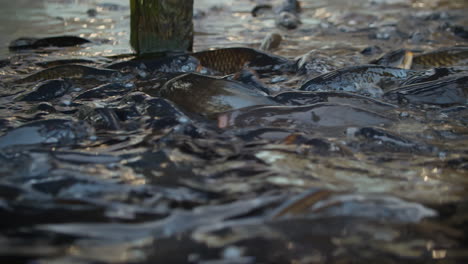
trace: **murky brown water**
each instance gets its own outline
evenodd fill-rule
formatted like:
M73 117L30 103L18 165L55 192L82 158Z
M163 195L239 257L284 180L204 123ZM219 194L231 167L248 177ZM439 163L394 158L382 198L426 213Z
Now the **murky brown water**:
M415 104L392 100L380 88L356 83L356 96L322 93L320 98L290 105L275 94L295 90L313 77L348 66L362 65L392 50L407 48L418 54L445 47L468 46L467 39L454 33L456 28L468 28L467 1L417 0L302 1L301 25L293 31L276 27L274 11L256 17L250 15L256 1L240 0L195 0L195 51L238 46L257 48L267 34L277 32L284 40L272 53L287 58L293 64L297 57L310 53L300 69L260 73L261 94L249 83L235 83L192 74L162 84L183 72L195 71L222 76L211 69L202 69L180 61L155 71L138 65L109 69L104 68L119 60L116 55L130 56L128 1L54 0L4 2L0 11L0 161L0 257L2 263L443 263L468 263L468 165L467 63L462 60L447 78L458 78L458 86L437 84L458 91L459 98L441 93L439 97L451 101L445 104L416 104L410 93L406 98ZM46 37L60 35L80 36L93 42L76 47L15 51L8 51L9 42L20 37ZM202 84L196 94L170 94L181 86L176 80ZM219 114L212 111L221 104L253 107ZM425 74L424 70L407 70L404 82ZM55 72L40 72L64 63L64 59L87 60L67 63ZM52 94L40 89L41 85L55 89ZM76 63L97 68L68 65ZM254 104L271 104L262 108Z

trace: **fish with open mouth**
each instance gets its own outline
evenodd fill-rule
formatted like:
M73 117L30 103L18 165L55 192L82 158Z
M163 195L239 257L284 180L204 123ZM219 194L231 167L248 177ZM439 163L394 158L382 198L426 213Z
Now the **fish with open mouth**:
M389 67L393 67L407 69L411 69L413 58L413 52L405 49L400 49L398 50L392 51L384 55L378 59L371 61L370 63Z

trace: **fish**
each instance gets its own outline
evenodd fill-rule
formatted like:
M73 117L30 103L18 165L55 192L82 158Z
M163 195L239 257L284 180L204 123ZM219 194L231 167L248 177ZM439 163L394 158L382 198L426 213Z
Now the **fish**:
M405 49L400 49L398 50L392 51L384 55L378 59L371 61L370 64L375 64L389 67L393 67L407 69L411 69L413 57L413 52L410 51Z
M76 143L80 140L90 137L94 133L94 129L88 124L82 121L76 122L71 120L61 119L49 119L47 120L43 120L27 123L19 127L12 129L2 136L0 136L0 149L14 146L37 145L45 144L52 145L68 145Z
M287 29L295 29L302 23L299 17L299 13L301 12L301 6L299 1L295 0L285 0L275 11L276 15L275 20L276 25Z
M394 122L390 117L366 110L348 105L332 103L315 103L317 104L302 106L253 106L222 113L218 115L218 128L237 128L258 126L261 127L275 127L295 129L312 132L317 131L327 131L336 135L341 135L342 131L338 128L385 125Z
M16 99L22 101L47 101L53 99L58 98L64 95L72 88L72 84L69 80L65 79L57 79L53 80L48 80L40 83L30 92L23 94Z
M412 84L433 81L441 79L447 77L459 75L468 74L468 67L464 66L459 67L458 65L454 67L440 67L418 72L404 81L400 83L400 87L405 86Z
M75 100L90 100L98 98L102 98L103 99L112 96L121 95L127 93L131 91L131 89L122 84L118 83L111 83L107 84L104 84L94 88L85 91L77 95L74 99Z
M201 66L199 60L193 56L187 55L176 55L174 56L170 56L158 58L151 58L143 59L137 58L125 61L113 63L107 66L106 69L118 70L122 70L126 68L139 68L143 70L154 72L195 72L201 70Z
M348 139L358 139L354 141L348 141L347 146L351 148L355 151L371 153L373 152L390 153L394 152L399 153L427 153L435 150L430 145L410 139L391 131L379 128L371 127L365 127L355 130L348 130L347 132Z
M282 27L288 29L295 29L302 23L300 19L299 14L301 11L301 5L299 1L297 0L285 0L282 5L278 8L276 10L276 14L275 22L277 26Z
M122 129L121 123L114 109L105 107L92 107L84 105L80 107L76 116L80 119L90 124L97 129L103 129L107 131L112 130L117 130Z
M283 39L281 35L277 33L271 33L267 35L266 35L261 44L259 48L260 50L267 51L272 50L278 48L282 40Z
M311 218L327 218L340 216L349 218L358 217L380 221L384 220L389 222L404 223L416 223L427 217L433 217L439 215L436 211L426 207L418 203L409 202L393 196L378 194L353 194L334 192L328 190L312 189L289 199L272 212L269 217L273 219L289 218L301 216Z
M77 65L71 64L69 65L63 65L45 69L18 80L14 83L20 84L60 78L84 78L88 79L95 78L109 78L119 76L119 72L114 70L96 68L82 65Z
M276 105L277 103L270 98L264 93L262 93L255 88L251 88L246 85L236 82L218 78L211 77L193 73L187 73L169 81L160 89L159 93L161 97L168 99L187 112L199 114L205 116L234 109L255 105Z
M251 13L253 17L257 17L261 14L263 10L272 10L277 14L282 13L280 12L300 13L302 10L300 1L296 0L284 0L281 5L274 7L270 4L261 4L257 5L252 9Z
M198 52L190 54L200 61L202 66L212 69L226 75L238 72L246 67L261 73L270 72L293 71L293 63L286 58L266 53L255 49L242 47L233 47L231 48L227 48L205 51Z
M9 65L10 64L10 60L8 59L0 59L0 68L2 68Z
M466 104L468 96L468 76L455 76L433 81L420 83L401 87L390 91L384 94L384 98L388 100L394 101L400 104L410 104L417 105L424 104L444 106L450 106L460 104Z
M38 48L54 46L55 47L67 47L80 45L92 42L81 37L71 36L53 36L55 37L39 38L20 38L15 40L10 43L9 48L11 50L34 49L38 49Z
M334 194L332 191L326 190L314 189L305 192L285 202L280 206L274 210L270 213L269 217L273 219L278 219L283 217L297 215L302 214L308 210L311 207L321 201L326 199Z
M295 74L299 75L316 76L330 72L337 69L332 63L333 59L330 57L319 53L315 50L312 50L296 58L296 65L295 63L296 70Z
M247 128L233 129L225 130L224 134L233 137L238 137L246 141L266 140L275 141L279 141L284 139L294 133L300 133L299 130L284 128L280 128L268 127L262 128L256 127L254 128Z
M157 97L150 97L145 99L144 104L145 102L145 114L151 117L154 117L160 119L166 117L181 119L189 120L189 118L179 109L169 101L163 98Z
M360 51L361 54L365 56L369 56L378 54L382 53L382 49L378 46L374 45L373 46L369 46Z
M259 78L259 77L254 71L246 69L244 69L230 77L227 79L239 82L247 85L250 87L254 87L259 90L267 94L271 94L269 89Z
M459 37L464 39L468 39L468 28L459 25L455 25L451 27L450 28L454 35L455 35Z
M325 102L346 104L359 107L377 112L386 112L396 108L398 106L368 97L350 93L344 92L318 92L296 91L292 92L283 92L276 95L272 98L274 100L280 104L284 105L295 106L307 105L312 104Z
M41 111L49 113L53 113L57 112L57 111L53 105L47 102L41 102L38 104L33 106L31 110L29 111L32 112Z
M424 69L436 67L449 66L468 66L468 47L451 47L447 48L443 48L433 51L414 56L412 69Z
M300 1L296 0L285 0L282 4L276 11L276 13L284 12L288 12L297 14L301 12L302 10Z
M292 30L290 29L295 29L302 23L299 17L296 13L287 12L283 11L276 16L275 22L278 27L287 29Z
M265 10L269 10L267 11L273 10L273 6L270 4L260 4L258 5L257 5L251 10L251 14L253 17L257 17L261 15L264 11Z
M382 94L382 90L387 90L396 86L407 78L415 74L415 71L405 69L375 65L360 65L342 68L316 77L308 81L301 86L299 90L304 91L334 91L357 92L376 97Z
M97 61L89 59L62 59L58 60L48 60L35 63L35 65L45 68L48 68L62 65L73 64L92 64L97 63Z

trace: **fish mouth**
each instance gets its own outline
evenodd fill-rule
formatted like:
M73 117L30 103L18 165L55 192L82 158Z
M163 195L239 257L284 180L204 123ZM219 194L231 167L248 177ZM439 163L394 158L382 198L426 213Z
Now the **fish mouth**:
M229 118L227 114L222 114L218 116L218 124L217 122L218 128L224 129L222 128L227 128L229 125Z
M402 62L400 66L402 66L399 68L410 69L411 69L412 64L413 60L414 54L412 51L406 50Z

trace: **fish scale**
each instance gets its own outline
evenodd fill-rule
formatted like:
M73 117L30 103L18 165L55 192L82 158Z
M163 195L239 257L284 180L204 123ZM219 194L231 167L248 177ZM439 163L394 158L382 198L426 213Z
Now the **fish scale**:
M230 73L239 71L243 68L245 64L253 59L253 54L247 52L235 53L235 50L229 49L223 49L217 50L196 53L192 55L200 60L201 64L206 67L212 68L218 71L225 73Z
M301 86L300 90L305 91L333 91L331 90L340 91L357 92L361 91L357 87L379 86L383 89L389 89L392 84L390 82L400 82L414 74L414 71L398 68L389 67L377 65L360 65L358 66L352 66L343 68L321 75L309 80ZM386 84L387 81L390 84Z
M242 47L235 47L233 48L225 48L216 50L204 51L191 54L191 55L199 60L202 66L207 67L225 74L229 74L238 72L247 66L257 71L273 71L281 68L280 66L293 64L285 58L262 52L254 49Z
M468 61L468 47L452 47L450 48L444 48L416 56L415 56L413 60L414 66L413 68L424 67L432 67L449 66L460 65L458 66L466 65Z

